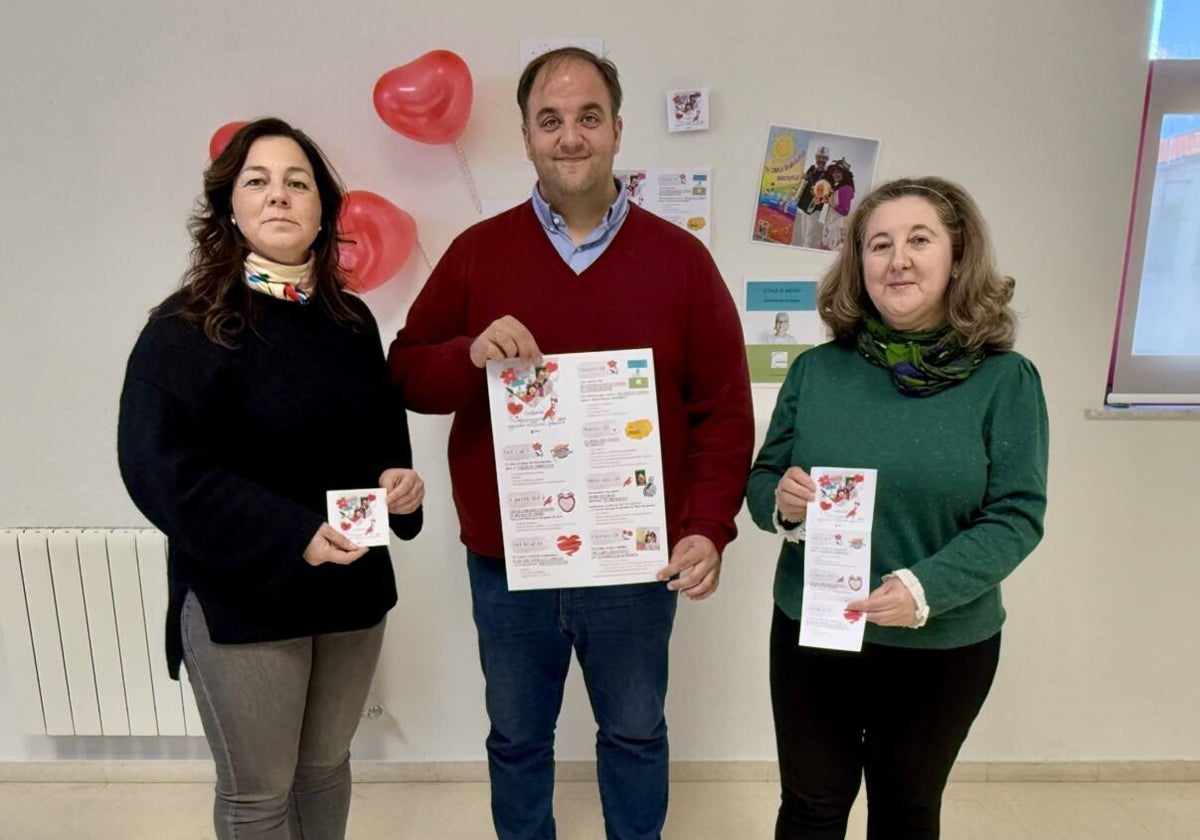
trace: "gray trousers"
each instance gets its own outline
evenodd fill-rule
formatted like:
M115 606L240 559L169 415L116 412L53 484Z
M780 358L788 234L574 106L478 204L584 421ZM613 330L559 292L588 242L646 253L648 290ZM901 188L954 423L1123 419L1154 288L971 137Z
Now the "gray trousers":
M182 610L184 659L217 771L214 823L218 840L343 840L351 796L349 746L362 712L383 641L385 621L370 629L262 643L218 644L211 641L199 600L189 592Z

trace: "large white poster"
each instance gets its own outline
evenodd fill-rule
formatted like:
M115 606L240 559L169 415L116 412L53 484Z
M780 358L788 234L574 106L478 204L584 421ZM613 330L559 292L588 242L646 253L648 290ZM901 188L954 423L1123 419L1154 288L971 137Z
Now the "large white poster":
M488 362L487 377L509 590L608 585L654 581L656 572L667 563L666 515L661 489L662 463L652 349L549 355L537 364L516 360Z

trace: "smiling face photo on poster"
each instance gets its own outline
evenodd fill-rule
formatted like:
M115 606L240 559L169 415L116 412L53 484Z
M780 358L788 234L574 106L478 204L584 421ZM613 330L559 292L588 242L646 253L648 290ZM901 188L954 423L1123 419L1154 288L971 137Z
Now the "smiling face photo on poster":
M858 192L867 193L873 180L880 141L788 126L770 125L768 132L751 230L751 239L755 242L834 253L841 248L843 223L853 209Z

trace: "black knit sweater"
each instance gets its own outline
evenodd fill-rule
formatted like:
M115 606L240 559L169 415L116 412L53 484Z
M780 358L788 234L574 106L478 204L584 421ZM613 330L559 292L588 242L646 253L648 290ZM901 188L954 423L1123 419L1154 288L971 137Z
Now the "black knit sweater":
M309 566L301 555L325 518L327 490L376 487L381 473L388 467L412 467L406 416L391 387L376 325L365 303L350 300L365 324L356 330L335 320L318 300L304 306L258 294L251 296L251 328L243 331L238 349L222 348L181 317L178 292L152 314L129 359L120 405L118 452L121 474L136 506L167 536L170 595L166 629L168 666L176 679L182 655L180 612L187 591L196 592L215 643L266 641L367 628L379 622L398 599L388 549L375 547L353 564ZM421 510L389 519L392 531L402 539L412 539L422 527Z

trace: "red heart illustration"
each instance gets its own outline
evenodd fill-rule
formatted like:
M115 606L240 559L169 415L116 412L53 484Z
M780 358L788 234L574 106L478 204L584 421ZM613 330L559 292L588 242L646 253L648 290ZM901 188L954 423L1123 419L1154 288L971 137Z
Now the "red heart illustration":
M582 546L582 541L579 535L562 535L557 538L557 545L559 550L570 556L577 552Z
M520 403L514 402L507 403L507 408L510 413L514 415L519 414L523 410L523 406Z
M350 522L344 521L340 522L340 526L343 531L348 531L352 527Z
M844 618L852 624L855 623L861 619L863 615L861 611L846 609L844 612Z
M832 505L830 502L822 500L819 505L822 510L827 510L831 509Z
M381 119L393 130L418 141L431 144L448 144L457 140L467 125L473 98L473 82L468 66L462 58L449 50L433 50L409 63L388 71L377 80L373 95L375 108Z

